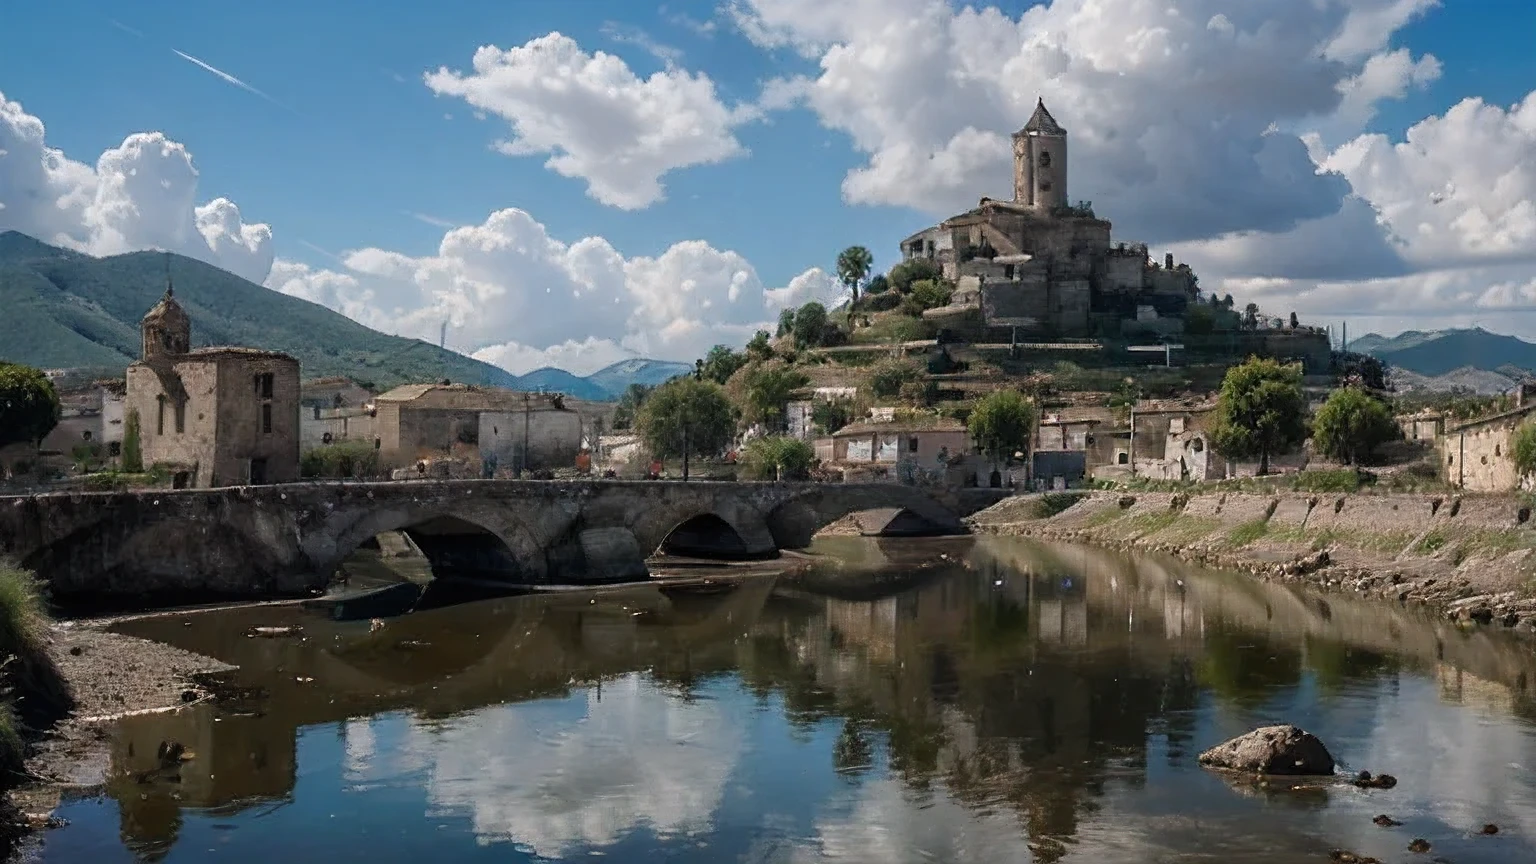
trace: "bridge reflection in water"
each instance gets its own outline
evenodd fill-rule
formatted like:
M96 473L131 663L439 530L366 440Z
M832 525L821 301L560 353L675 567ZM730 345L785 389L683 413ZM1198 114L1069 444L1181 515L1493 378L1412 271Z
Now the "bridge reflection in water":
M133 622L126 629L241 664L243 679L268 691L247 710L211 707L122 721L113 744L109 804L72 804L76 824L50 836L45 858L90 850L91 807L116 807L122 843L143 857L194 853L220 825L219 858L246 862L327 853L325 860L422 854L446 860L506 860L509 854L580 858L601 851L627 861L665 852L669 860L1038 861L1144 861L1205 854L1247 861L1292 861L1343 845L1385 857L1407 842L1369 824L1384 804L1345 792L1249 799L1192 767L1195 750L1257 722L1290 718L1317 730L1348 764L1396 773L1404 781L1390 807L1455 861L1515 860L1536 850L1536 798L1528 778L1506 767L1536 760L1530 691L1536 655L1491 633L1466 633L1400 609L1304 593L1154 560L992 537L946 541L842 540L826 544L840 559L804 577L756 578L704 595L646 586L604 593L525 597L440 609L389 621L382 630L267 608ZM163 740L182 741L194 757L168 773L156 770ZM303 623L305 640L247 638L250 626ZM1465 829L1491 820L1506 827L1498 838L1466 838Z

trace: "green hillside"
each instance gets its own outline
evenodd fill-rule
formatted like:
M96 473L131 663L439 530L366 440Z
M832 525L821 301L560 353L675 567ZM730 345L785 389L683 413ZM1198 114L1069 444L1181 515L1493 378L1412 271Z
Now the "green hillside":
M140 354L139 320L166 290L167 262L177 299L191 317L193 346L236 345L282 351L299 358L304 377L342 375L380 388L447 378L457 382L516 386L516 377L498 368L420 341L381 334L322 306L270 290L195 259L146 251L100 259L56 248L16 232L0 233L0 346L0 359L46 368L89 367L117 376Z

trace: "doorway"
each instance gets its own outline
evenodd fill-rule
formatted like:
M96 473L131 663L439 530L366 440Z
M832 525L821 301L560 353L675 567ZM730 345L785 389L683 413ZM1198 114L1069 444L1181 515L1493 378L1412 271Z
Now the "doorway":
M264 458L254 458L250 460L249 471L249 481L250 485L265 485L267 482L267 460Z

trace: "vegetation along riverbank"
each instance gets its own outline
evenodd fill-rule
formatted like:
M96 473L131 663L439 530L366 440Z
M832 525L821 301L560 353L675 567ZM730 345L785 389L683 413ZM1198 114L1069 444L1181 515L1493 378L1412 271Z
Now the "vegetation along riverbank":
M1162 553L1271 580L1301 581L1397 602L1425 604L1456 620L1507 627L1536 634L1536 540L1529 503L1516 495L1379 494L1290 491L1257 492L1199 489L1179 492L1108 491L1047 493L1008 499L967 519L977 533L1027 535Z

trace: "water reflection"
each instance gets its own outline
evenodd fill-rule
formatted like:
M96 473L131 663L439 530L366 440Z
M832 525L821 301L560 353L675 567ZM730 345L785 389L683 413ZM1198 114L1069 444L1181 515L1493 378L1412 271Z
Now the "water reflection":
M242 681L266 691L248 704L126 719L115 734L107 800L69 804L70 827L49 836L45 860L201 859L205 848L234 861L396 859L411 853L452 860L577 859L601 852L619 860L746 861L1154 861L1229 855L1252 862L1297 860L1339 846L1393 858L1417 835L1457 862L1517 860L1536 853L1530 682L1536 654L1493 633L1467 633L1401 609L1306 593L1151 559L1134 560L1092 549L986 538L960 541L843 541L839 561L799 579L762 577L710 595L645 587L607 594L525 597L440 609L390 621L382 630L273 608L134 622L129 629L242 665ZM1345 765L1394 772L1403 782L1389 794L1341 786L1310 794L1235 788L1192 765L1198 749L1258 723L1286 720L1317 730ZM303 625L304 639L249 638L251 626ZM1408 824L1394 832L1375 828L1369 818L1384 809ZM168 739L184 744L190 758L165 762L158 751ZM1468 837L1467 830L1492 820L1505 829L1496 837Z

